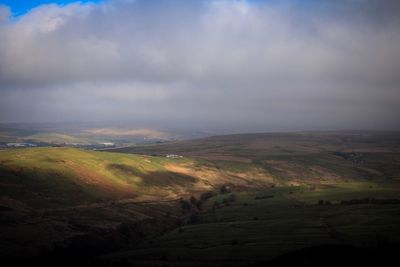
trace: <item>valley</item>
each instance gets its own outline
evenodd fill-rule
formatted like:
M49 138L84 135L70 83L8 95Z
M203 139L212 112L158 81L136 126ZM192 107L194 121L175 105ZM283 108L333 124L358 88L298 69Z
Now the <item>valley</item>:
M221 136L99 151L65 147L18 148L0 150L0 169L1 257L8 262L36 260L42 264L52 264L61 260L66 263L81 262L88 264L111 266L122 264L130 266L224 266L261 266L266 263L287 261L289 253L299 253L303 259L310 249L322 249L321 256L334 254L337 261L344 260L341 249L346 246L366 256L366 261L373 261L385 253L387 257L394 256L389 252L400 243L400 166L399 137L396 133L346 132L303 133L256 134ZM317 263L323 259L319 257L305 258L305 264ZM382 247L389 247L384 252L380 251Z

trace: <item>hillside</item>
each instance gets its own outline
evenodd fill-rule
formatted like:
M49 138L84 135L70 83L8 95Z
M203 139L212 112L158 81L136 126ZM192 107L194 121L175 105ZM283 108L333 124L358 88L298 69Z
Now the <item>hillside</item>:
M4 124L0 123L0 147L7 147L7 143L28 143L39 146L60 146L102 148L104 143L111 143L116 146L123 146L137 144L159 143L170 140L193 138L197 136L205 136L205 133L200 133L188 131L173 131L161 130L145 127L130 127L126 125L123 127L100 127L95 124L64 123L60 124L55 123L53 124L23 124Z
M295 262L314 249L327 256L312 257L317 265L327 257L336 258L338 264L348 261L349 255L340 254L344 246L350 246L350 251L357 251L367 262L395 255L390 251L400 243L399 215L400 193L400 154L398 134L392 133L328 133L257 134L220 136L202 139L103 151L96 151L62 147L49 147L0 150L0 258L14 264L17 257L23 264L34 259L49 265L63 261L68 265L77 262L116 266L122 263L133 266L219 266L223 263L232 266L246 266L290 259ZM166 158L165 154L178 154L184 157ZM324 246L334 246L335 254ZM351 256L358 263L360 258Z
M129 230L135 237L128 242L136 242L138 231L154 234L168 226L175 225L177 219L181 214L179 198L188 198L192 195L198 195L210 191L218 191L221 186L228 184L232 186L248 188L267 187L274 183L273 178L262 170L248 164L235 166L185 158L174 159L85 150L74 148L46 148L0 149L0 200L1 226L0 236L4 238L0 245L4 254L0 257L11 257L23 250L27 256L37 255L38 251L54 251L54 245L60 242L68 242L67 248L74 247L75 235L103 247L110 243L109 238L120 238L121 224L135 224L146 225L146 230L139 230L135 227ZM94 232L108 232L103 241L98 241L97 233L93 238ZM112 245L114 250L126 242L119 241Z
M70 148L30 148L28 149L9 149L0 151L0 165L1 195L5 195L28 203L32 206L55 205L72 205L78 203L92 202L128 198L146 199L175 198L181 193L193 190L199 190L207 186L199 177L191 176L181 171L185 166L196 164L190 159L173 159L112 153L99 152Z
M117 149L118 152L145 154L165 154L174 152L178 154L191 156L212 158L213 159L234 159L238 161L252 159L267 156L294 155L302 155L333 151L354 152L398 152L400 149L400 132L346 131L341 132L333 131L331 132L300 132L278 133L264 133L242 134L222 135L190 140L185 140L160 144L129 147Z
M113 250L130 242L136 242L138 233L157 233L162 229L161 220L164 227L175 223L175 215L166 218L165 214L175 214L179 211L176 199L179 193L188 191L190 187L196 188L197 178L178 173L169 169L172 165L186 164L186 160L172 160L142 156L97 152L72 148L25 148L0 150L0 238L0 259L5 259L17 257L30 257L50 251L60 253L66 248L73 250L84 242L90 247L95 246L95 250L107 248ZM147 229L123 228L127 225L146 225L153 220L160 220L159 223L152 223ZM127 231L133 235L127 242L119 238ZM77 253L82 249L76 248Z
M319 183L358 180L358 181L371 180L380 181L388 179L400 179L400 134L395 132L355 132L310 132L288 133L240 134L236 135L216 136L201 139L172 142L163 144L122 148L113 150L114 152L154 155L177 154L231 165L250 164L267 172L273 177L283 183L290 184Z

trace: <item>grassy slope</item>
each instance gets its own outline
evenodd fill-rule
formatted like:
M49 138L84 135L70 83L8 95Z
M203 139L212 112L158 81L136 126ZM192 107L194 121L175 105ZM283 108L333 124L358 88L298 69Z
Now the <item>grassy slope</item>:
M299 133L295 134L263 134L222 136L175 143L117 150L121 152L137 152L149 154L178 153L192 156L195 158L169 159L163 157L143 156L119 153L98 152L68 148L35 148L0 151L0 194L22 199L30 199L30 204L53 201L68 204L97 201L148 195L163 197L175 197L188 193L213 189L223 184L230 184L249 187L264 187L273 184L279 185L332 184L347 182L383 183L399 181L400 175L400 155L397 151L398 137L394 134L383 134L337 133ZM349 151L363 150L354 156Z
M69 206L92 202L105 201L117 199L132 198L144 199L148 198L157 199L175 198L189 194L218 188L222 184L229 183L244 186L264 186L272 183L272 178L265 171L247 163L239 164L229 164L229 162L215 162L187 158L175 159L168 159L164 157L156 157L92 151L73 148L27 148L25 149L6 149L0 151L0 196L17 200L34 207L59 206Z
M173 192L181 187L190 185L196 182L195 178L172 172L163 167L169 161L163 158L96 152L70 148L30 148L28 149L17 149L0 151L0 192L2 196L8 196L12 198L26 200L30 205L39 206L46 204L71 204L132 197L139 195L152 194L159 188L157 193L160 197L169 195L169 191Z
M228 198L229 194L219 195L209 200L195 223L191 223L169 232L155 240L150 240L131 251L121 254L108 256L110 261L117 261L124 258L133 263L140 262L151 259L167 259L172 262L186 262L186 266L208 266L207 263L224 262L233 266L242 264L246 265L259 260L268 260L291 251L315 246L331 244L346 244L358 246L376 246L400 242L400 230L398 226L400 222L400 205L396 204L378 205L379 204L339 205L340 201L366 197L385 198L400 198L400 188L389 185L378 187L365 184L339 184L335 186L318 186L311 190L307 187L283 187L260 190L251 190L234 193L237 200L214 210L211 205L216 201L222 203L223 198ZM331 200L331 205L317 205L318 199ZM255 199L266 195L274 197L263 199Z
M149 146L144 146L130 147L118 149L116 151L127 153L150 154L161 154L176 153L189 156L203 157L220 159L229 158L243 161L255 159L262 157L283 156L290 155L295 156L322 153L330 151L390 152L398 152L400 149L400 134L397 132L363 132L308 132L286 133L271 133L241 134L218 136L214 136L200 139L179 141Z
M302 134L270 134L238 135L217 137L159 145L120 149L126 153L160 154L175 153L201 158L212 158L215 165L223 169L230 166L239 172L249 166L261 168L270 174L275 182L280 182L275 188L258 188L235 191L236 201L216 209L212 208L215 201L221 203L229 196L220 194L208 200L194 223L188 223L156 239L152 239L128 252L107 257L111 261L117 261L123 258L131 263L159 262L166 258L171 266L218 266L213 264L220 262L234 266L242 264L246 265L258 260L268 260L294 250L328 244L347 244L359 246L377 246L400 242L400 206L396 204L378 204L340 205L341 201L369 198L386 199L400 199L400 161L398 146L398 135L364 135L300 133ZM317 205L319 200L330 201L331 205ZM272 198L256 199L257 196L273 196ZM187 219L194 215L187 214Z
M222 202L228 195L218 195L207 201L196 222L184 225L181 230L176 229L136 246L134 250L122 254L109 256L111 261L126 257L131 261L150 260L149 265L153 259L183 260L203 266L202 260L213 261L219 260L251 263L247 260L265 260L296 249L324 244L348 244L365 245L382 242L400 242L399 213L399 204L379 204L339 205L340 201L365 198L400 198L399 182L400 172L399 156L395 141L389 139L381 141L376 136L368 141L350 141L343 137L321 137L324 141L317 141L312 137L289 140L285 137L276 137L272 140L261 135L257 139L250 135L242 139L236 137L217 137L218 142L202 143L194 147L172 144L166 146L149 146L147 153L177 153L201 157L177 159L91 151L68 148L32 148L0 151L0 195L17 199L29 205L38 207L70 205L147 195L153 195L159 199L209 190L217 190L221 184L231 183L239 186L235 189L236 201L213 211L212 206L215 201ZM354 156L350 154L334 154L338 151L350 152L357 148L363 152ZM334 205L322 206L315 204L321 199L330 201ZM106 218L95 209L93 213L100 222ZM254 197L272 195L274 198L258 199ZM115 218L123 215L119 214L108 215ZM109 206L105 210L118 210ZM207 156L214 160L205 160ZM79 211L69 210L74 214Z
M181 141L157 145L122 148L114 150L115 152L145 154L156 154L160 155L172 153L211 160L217 164L235 166L251 165L262 169L281 183L286 184L321 183L329 183L343 181L370 181L395 180L400 177L400 135L396 133L368 132L303 132L299 133L244 134L236 135L218 136L195 140Z

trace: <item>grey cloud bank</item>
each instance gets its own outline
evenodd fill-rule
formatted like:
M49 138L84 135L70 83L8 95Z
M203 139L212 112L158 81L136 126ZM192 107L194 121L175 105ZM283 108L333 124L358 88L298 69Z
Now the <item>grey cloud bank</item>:
M0 7L0 122L87 121L160 121L178 126L231 129L235 131L301 130L316 129L400 129L399 117L400 111L400 6L397 1L217 1L107 1L101 4L43 5L20 17L12 18L7 7Z

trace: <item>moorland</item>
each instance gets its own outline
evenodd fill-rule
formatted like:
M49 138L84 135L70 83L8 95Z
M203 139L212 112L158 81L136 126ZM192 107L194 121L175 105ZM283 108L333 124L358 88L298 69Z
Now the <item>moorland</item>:
M43 264L56 262L70 264L75 262L108 266L255 266L293 264L299 265L357 263L382 263L395 256L400 239L400 135L396 132L348 131L344 132L309 132L238 134L131 146L98 151L72 147L49 147L5 148L0 151L0 251L2 260L11 264L37 261Z

